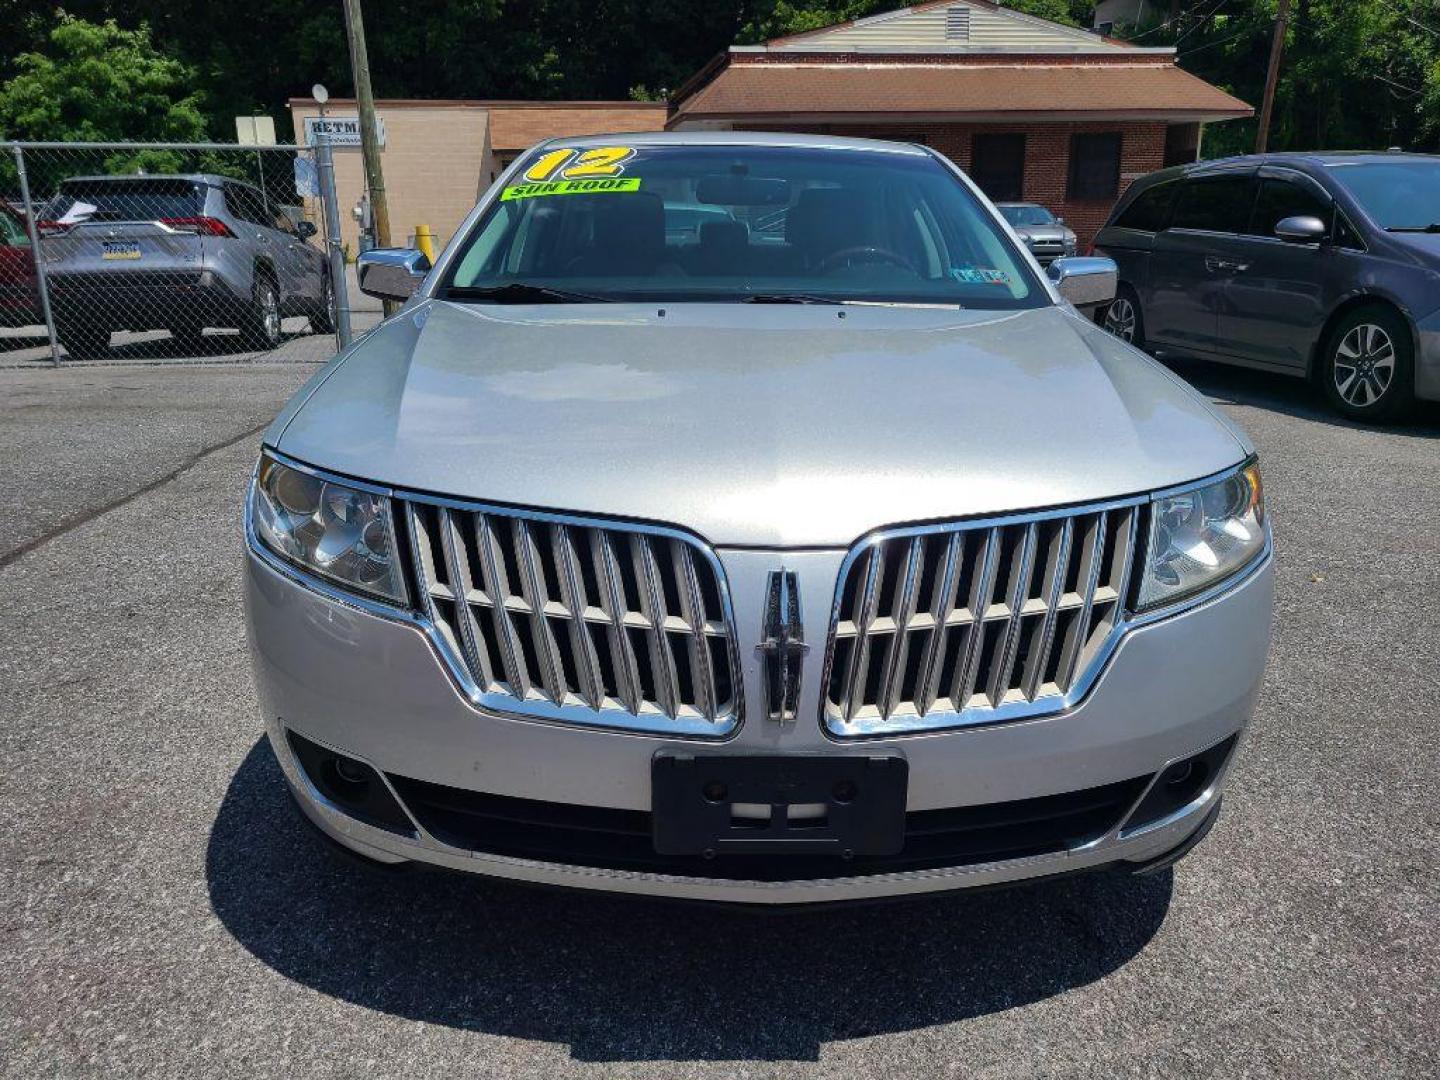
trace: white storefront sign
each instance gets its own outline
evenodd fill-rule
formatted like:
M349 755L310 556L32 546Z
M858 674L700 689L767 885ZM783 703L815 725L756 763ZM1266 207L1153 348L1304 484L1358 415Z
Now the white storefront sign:
M360 125L358 115L328 115L324 117L308 116L304 118L304 131L306 145L315 145L317 133L322 131L327 134L332 145L342 147L348 146L357 147L361 145ZM386 143L384 118L376 116L376 133L379 146L384 147Z

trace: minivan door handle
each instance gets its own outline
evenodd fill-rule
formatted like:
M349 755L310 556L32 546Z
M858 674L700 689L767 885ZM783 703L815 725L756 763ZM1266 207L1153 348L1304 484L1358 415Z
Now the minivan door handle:
M1250 264L1214 256L1206 256L1205 261L1206 270L1212 273L1238 273L1247 270Z

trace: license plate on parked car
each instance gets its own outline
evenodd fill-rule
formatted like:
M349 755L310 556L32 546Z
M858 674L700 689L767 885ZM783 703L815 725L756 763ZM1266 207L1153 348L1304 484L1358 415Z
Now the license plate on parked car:
M107 241L102 243L102 260L137 260L142 257L138 242L119 242Z
M846 757L823 755L751 756L660 752L652 759L652 823L654 847L660 854L717 856L727 853L828 854L846 858L897 854L904 846L908 767L906 759L892 754Z

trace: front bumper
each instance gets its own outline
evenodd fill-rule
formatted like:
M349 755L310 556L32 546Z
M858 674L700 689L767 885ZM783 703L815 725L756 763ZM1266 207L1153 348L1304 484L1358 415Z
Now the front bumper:
M1142 828L1121 832L1128 813L1072 845L1038 854L900 872L778 881L628 869L525 858L450 842L413 818L407 836L357 819L320 792L297 759L288 732L357 760L394 779L390 792L415 781L482 796L588 808L597 816L649 814L651 761L658 750L696 748L695 741L592 729L497 715L476 708L461 694L422 631L320 594L252 548L247 557L247 608L258 690L267 731L292 792L309 818L330 837L364 856L390 864L410 860L537 883L746 903L811 903L919 893L1016 881L1120 863L1143 864L1168 854L1199 829L1218 802L1232 756L1192 802ZM1235 587L1200 606L1129 631L1084 701L1064 713L1016 722L843 745L825 735L819 720L821 648L812 650L802 683L799 722L780 726L765 719L755 653L741 648L746 720L733 736L708 748L733 754L898 752L909 764L908 810L912 813L1003 804L1131 783L1139 794L1163 768L1241 733L1253 711L1268 648L1274 587L1268 553ZM722 549L718 553L735 597L737 627L761 626L760 590L743 588L775 565L774 553ZM843 551L786 554L786 565L797 570L802 595L831 596Z

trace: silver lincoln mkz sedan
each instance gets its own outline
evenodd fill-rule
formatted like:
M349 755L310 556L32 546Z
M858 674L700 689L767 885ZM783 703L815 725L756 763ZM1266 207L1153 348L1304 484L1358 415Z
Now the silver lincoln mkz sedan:
M1104 868L1142 872L1170 865L1209 829L1262 678L1272 615L1271 543L1253 447L1244 435L1165 369L1099 328L1079 310L1114 295L1109 261L1058 259L1043 275L992 207L952 164L923 147L844 139L709 133L548 142L517 162L485 197L432 269L415 251L362 255L361 287L407 305L318 373L269 428L247 509L248 612L263 719L291 790L310 821L343 846L382 863L422 862L541 883L738 902L795 903L916 893ZM667 206L713 207L693 231L666 231Z

